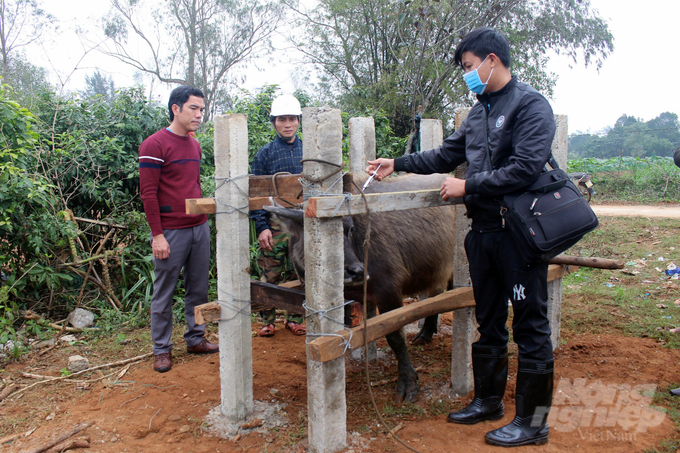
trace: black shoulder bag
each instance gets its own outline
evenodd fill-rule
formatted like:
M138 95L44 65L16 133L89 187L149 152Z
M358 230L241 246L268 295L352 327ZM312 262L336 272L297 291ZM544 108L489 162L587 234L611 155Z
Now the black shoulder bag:
M519 191L504 195L501 199L501 213L504 225L508 227L520 250L523 260L528 263L545 262L576 244L587 233L598 227L598 220L588 202L563 170L559 168L551 153L549 162L550 170L546 169L533 184ZM491 166L488 137L487 135L487 157Z

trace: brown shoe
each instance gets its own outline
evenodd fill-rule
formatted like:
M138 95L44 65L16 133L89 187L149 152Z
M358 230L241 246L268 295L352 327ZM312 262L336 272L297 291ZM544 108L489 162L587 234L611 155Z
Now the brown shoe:
M194 354L210 354L219 352L219 345L215 343L210 343L204 338L200 343L194 346L187 346L187 352Z
M155 355L154 368L155 371L162 373L166 372L170 370L172 366L172 356L170 351L166 353L162 353Z

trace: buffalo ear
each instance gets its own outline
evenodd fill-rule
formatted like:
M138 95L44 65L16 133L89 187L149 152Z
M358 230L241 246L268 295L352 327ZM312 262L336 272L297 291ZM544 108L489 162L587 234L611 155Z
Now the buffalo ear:
M297 209L290 209L277 206L263 206L264 209L274 215L281 223L288 232L292 234L301 234L303 228L304 218L303 210Z

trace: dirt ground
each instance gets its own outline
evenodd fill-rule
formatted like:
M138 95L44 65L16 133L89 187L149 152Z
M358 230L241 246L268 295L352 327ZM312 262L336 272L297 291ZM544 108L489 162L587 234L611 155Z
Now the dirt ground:
M95 424L81 433L89 438L92 452L215 452L306 451L306 374L304 339L280 329L274 338L253 337L254 398L279 409L277 417L287 416L287 424L279 428L247 432L236 441L219 438L211 433L204 421L208 413L220 403L219 355L198 356L188 355L177 344L173 369L163 375L153 371L151 358L132 366L120 380L105 379L92 384L64 383L44 385L25 392L22 398L6 400L0 407L3 424L13 419L19 433L37 426L33 433L4 446L7 452L30 451L71 430L79 423L90 422ZM664 440L678 436L674 423L662 413L650 407L650 398L635 391L649 386L667 386L680 382L680 351L663 348L653 340L606 335L583 335L573 339L567 330L562 335L569 340L556 351L555 400L551 415L551 436L547 446L520 447L518 451L599 451L636 452L657 447ZM510 379L505 399L506 415L503 420L468 426L445 423L446 412L468 403L471 395L459 399L452 395L448 378L451 344L450 336L443 332L429 345L411 348L415 366L420 368L421 397L417 403L400 407L391 402L396 383L390 381L396 374L391 352L370 369L376 401L391 423L404 425L398 434L404 442L423 452L466 451L507 451L484 444L484 432L510 422L514 413L514 385L517 356L511 351ZM367 396L362 363L347 359L347 382L349 451L409 451L384 436ZM66 348L53 350L42 356L34 354L21 363L13 363L6 367L4 376L20 377L22 372L56 376L69 353ZM107 362L105 357L90 357L91 361ZM447 328L444 318L442 331Z
M613 205L593 204L592 207L597 216L611 216L638 217L638 216L654 218L665 218L680 219L680 208L676 205L655 205L651 206L629 205Z

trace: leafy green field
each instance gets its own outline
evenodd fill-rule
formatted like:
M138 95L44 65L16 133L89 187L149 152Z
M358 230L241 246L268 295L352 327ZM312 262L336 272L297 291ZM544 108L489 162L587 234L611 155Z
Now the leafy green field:
M661 203L674 202L680 202L680 169L673 162L672 157L651 157L647 158L629 157L603 159L593 158L574 159L568 162L568 172L583 171L591 174L595 187L596 194L593 202Z

